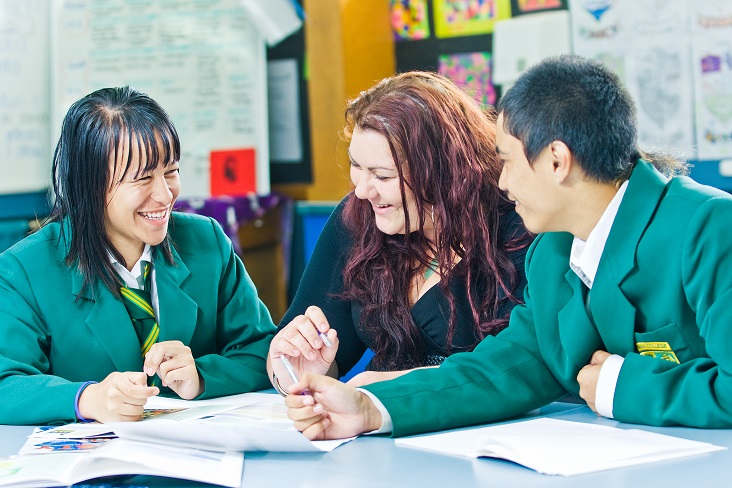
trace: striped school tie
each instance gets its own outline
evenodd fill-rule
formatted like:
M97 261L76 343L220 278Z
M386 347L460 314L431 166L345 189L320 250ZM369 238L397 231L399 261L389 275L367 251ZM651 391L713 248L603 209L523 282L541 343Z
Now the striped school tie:
M151 302L150 286L151 282L151 271L152 267L149 262L144 262L144 268L143 272L144 282L144 289L133 289L126 286L121 287L120 292L122 296L124 304L129 314L141 345L141 356L144 357L158 338L159 334L159 328Z

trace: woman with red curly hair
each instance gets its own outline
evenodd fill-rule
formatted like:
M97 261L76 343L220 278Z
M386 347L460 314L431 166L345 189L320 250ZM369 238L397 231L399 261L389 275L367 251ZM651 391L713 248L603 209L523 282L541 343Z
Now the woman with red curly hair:
M414 368L437 366L450 354L472 350L482 338L505 329L511 308L520 302L525 281L523 269L524 256L531 239L511 204L497 186L501 169L495 148L495 111L485 110L448 79L428 72L409 72L382 80L348 104L344 134L349 143L350 175L354 188L336 208L322 232L292 304L269 348L268 367L274 386L283 393L291 381L278 357L287 356L298 374L309 372L337 377L349 371L369 347L375 354L366 371L349 381L357 386L398 376Z

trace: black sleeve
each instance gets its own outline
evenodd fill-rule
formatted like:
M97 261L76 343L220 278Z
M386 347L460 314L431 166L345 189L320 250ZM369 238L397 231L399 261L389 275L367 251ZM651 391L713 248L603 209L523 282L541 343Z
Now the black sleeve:
M322 309L331 327L337 330L339 341L339 347L336 358L340 376L346 373L360 360L366 348L358 336L351 312L351 302L337 297L343 290L343 270L352 245L353 237L343 223L342 215L346 197L335 209L326 223L319 237L314 250L301 279L293 301L279 325L280 329L290 323L295 317L304 313L309 306L316 306Z

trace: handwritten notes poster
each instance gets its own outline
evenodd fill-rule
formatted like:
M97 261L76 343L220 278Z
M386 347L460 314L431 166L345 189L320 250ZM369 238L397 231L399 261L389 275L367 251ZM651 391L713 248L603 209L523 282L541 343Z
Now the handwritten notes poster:
M257 193L269 193L265 45L256 27L252 24L238 0L208 0L204 2L169 0L162 2L131 0L60 0L55 2L52 29L54 41L53 70L56 75L53 90L55 101L52 130L57 133L63 116L71 103L83 95L101 87L129 85L149 94L168 111L179 132L182 146L181 166L182 194L187 197L209 196L215 178L213 162L221 150L236 154L255 154L257 171L247 175L237 174L240 181L255 181ZM241 193L251 190L241 187Z

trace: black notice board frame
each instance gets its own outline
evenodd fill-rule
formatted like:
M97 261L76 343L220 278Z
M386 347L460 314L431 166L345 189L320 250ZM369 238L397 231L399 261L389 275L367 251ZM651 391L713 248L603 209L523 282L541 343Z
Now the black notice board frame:
M283 184L305 184L312 183L312 159L310 134L309 111L308 81L306 78L305 37L303 27L276 45L267 49L267 61L290 59L296 59L299 78L300 122L301 132L300 136L303 152L302 160L298 162L284 161L277 161L270 158L270 181L272 185Z

